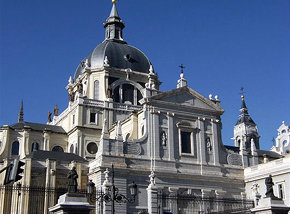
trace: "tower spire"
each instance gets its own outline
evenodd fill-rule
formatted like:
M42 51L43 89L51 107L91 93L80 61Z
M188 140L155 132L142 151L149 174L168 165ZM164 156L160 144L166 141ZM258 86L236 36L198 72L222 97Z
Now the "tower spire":
M24 118L23 107L23 99L21 102L20 110L18 116L18 122L24 122Z
M240 110L240 114L236 125L241 124L239 123L244 123L248 125L256 125L252 118L251 117L248 112L248 109L246 105L244 93L244 91L241 96L242 101Z
M109 16L104 24L105 29L106 27L106 32L105 39L108 40L114 40L120 42L126 43L123 39L122 31L125 26L122 20L119 16L116 6L116 0L112 0L113 5Z

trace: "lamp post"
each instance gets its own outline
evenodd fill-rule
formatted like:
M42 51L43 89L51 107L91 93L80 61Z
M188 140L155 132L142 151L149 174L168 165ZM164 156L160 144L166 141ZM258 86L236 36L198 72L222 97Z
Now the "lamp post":
M87 192L90 196L92 201L105 201L105 203L111 202L111 210L112 214L116 213L115 212L115 201L118 203L133 203L137 194L137 186L135 182L134 181L130 184L128 185L131 197L132 198L128 198L124 195L119 193L119 191L114 182L114 168L113 163L111 168L112 178L111 183L110 185L108 181L109 176L109 172L108 167L105 172L105 177L106 179L104 183L104 191L101 190L100 194L95 197L92 197L95 189L95 184L90 180L87 185Z

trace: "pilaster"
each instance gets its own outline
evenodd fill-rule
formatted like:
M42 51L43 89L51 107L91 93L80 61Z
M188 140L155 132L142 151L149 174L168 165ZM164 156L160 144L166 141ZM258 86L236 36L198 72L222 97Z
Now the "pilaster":
M212 118L211 122L212 126L212 130L213 138L212 136L213 142L212 141L213 150L212 148L213 152L214 160L214 165L220 165L219 148L219 137L220 127L218 123L221 121L217 120L213 120Z
M167 140L168 146L168 158L169 160L173 160L175 159L174 154L175 149L174 140L174 133L173 128L174 130L173 123L173 119L174 113L167 112L168 128L168 136Z
M148 212L150 214L158 214L158 190L155 184L155 175L153 170L149 176L150 180L150 184L148 186L147 190Z
M29 133L28 129L25 129L23 133L23 142L22 147L20 153L20 158L23 158L27 155L25 154L29 154L31 151L31 149L29 145Z
M198 118L198 123L199 133L198 132L199 139L199 143L198 141L199 147L198 158L200 162L202 165L206 164L207 160L206 162L206 154L205 141L205 137L204 124L205 118Z
M153 109L152 112L153 121L152 122L153 132L153 137L154 153L154 159L160 159L160 137L159 120L159 112Z

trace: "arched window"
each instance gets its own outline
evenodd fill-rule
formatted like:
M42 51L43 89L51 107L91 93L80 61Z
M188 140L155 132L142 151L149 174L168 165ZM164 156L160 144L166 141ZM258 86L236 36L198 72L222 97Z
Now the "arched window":
M123 103L135 105L140 105L139 100L141 100L143 97L141 93L138 88L133 85L129 84L122 84L114 88L113 93L113 101Z
M59 152L64 152L63 148L60 146L54 146L52 149L52 151Z
M94 99L98 100L99 98L99 82L97 79L94 83Z
M241 140L240 139L236 142L238 142L237 146L240 147Z
M70 148L69 152L72 153L74 153L74 145L71 145Z
M13 141L11 154L14 155L19 155L19 143L20 142L16 141L14 143Z
M125 103L134 104L134 86L133 86L129 84L123 84L123 102Z
M31 152L39 150L39 144L37 142L33 142L35 143L32 143L31 148Z

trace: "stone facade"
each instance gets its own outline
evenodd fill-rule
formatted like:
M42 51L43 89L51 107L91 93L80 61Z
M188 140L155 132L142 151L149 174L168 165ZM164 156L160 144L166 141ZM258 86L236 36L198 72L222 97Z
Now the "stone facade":
M39 150L49 152L54 151L70 153L89 161L79 163L78 168L80 177L79 188L84 188L88 176L95 184L97 189L101 189L105 180L104 171L113 164L115 169L115 184L118 188L119 192L129 197L128 185L133 181L138 185L138 192L135 203L129 204L116 204L115 209L120 213L137 213L141 210L148 210L152 213L157 213L157 209L178 211L177 204L165 205L158 208L154 202L158 194L178 195L184 193L189 193L194 196L220 198L227 198L242 199L252 183L248 182L245 190L244 168L263 162L265 158L270 160L280 158L278 153L259 150L259 137L257 127L248 114L247 108L243 97L241 112L238 122L234 129L235 146L225 146L222 141L221 134L222 124L221 117L224 111L217 96L206 98L193 89L187 86L187 81L182 71L176 89L164 92L159 90L160 82L149 59L138 49L127 44L122 35L124 24L119 16L114 2L110 16L104 25L106 29L105 40L99 45L80 63L73 77L70 77L66 87L69 99L67 108L59 114L55 111L53 117L49 116L47 124L41 124L24 122L23 115L23 106L21 106L18 123L0 128L0 159L6 160L2 167L14 158L18 156L26 161L24 177L21 181L23 185L31 185L38 182L49 187L61 186L64 179L62 174L71 167L70 162L62 163L52 158L31 161L30 155ZM95 209L99 210L103 208L97 201ZM104 206L105 214L110 207ZM154 181L150 178L148 176L154 174ZM56 170L56 176L53 175L52 170Z

